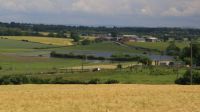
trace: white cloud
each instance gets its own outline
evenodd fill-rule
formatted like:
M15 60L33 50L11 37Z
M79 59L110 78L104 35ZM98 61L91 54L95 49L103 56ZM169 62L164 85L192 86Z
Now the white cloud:
M142 19L144 23L154 24L151 22L155 19L161 19L160 23L168 21L170 23L166 18L170 18L170 21L175 20L171 23L175 23L180 21L176 19L185 20L192 19L195 15L195 21L200 21L200 0L0 0L0 20L7 20L1 18L12 18L13 21L21 19L27 21L37 21L44 20L48 15L47 21L55 23L59 20L63 23L66 21L66 23L69 22L74 21L74 23L91 23L91 21L98 23L102 23L102 20L104 20L104 23L111 23L129 24L128 21L137 24L139 24Z

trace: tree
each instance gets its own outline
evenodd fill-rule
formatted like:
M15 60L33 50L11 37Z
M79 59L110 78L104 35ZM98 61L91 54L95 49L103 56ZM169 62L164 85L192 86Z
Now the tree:
M151 65L152 64L152 60L150 58L146 57L140 57L138 61L144 65Z
M51 32L48 34L48 37L55 37L55 34Z
M80 35L79 37L78 33L74 32L71 32L70 37L76 42L78 42L80 39Z
M199 66L200 66L200 44L194 44L192 45L193 53L193 63ZM191 54L191 50L190 47L185 47L182 51L180 57L180 58L188 64L190 63L190 60L189 62Z
M117 32L111 32L111 36L113 37L117 37Z
M91 41L88 39L86 39L82 41L81 44L83 45L87 45L91 44Z
M175 45L175 42L171 42L169 46L167 47L166 51L167 55L175 56L179 56L181 50L180 49L180 48Z

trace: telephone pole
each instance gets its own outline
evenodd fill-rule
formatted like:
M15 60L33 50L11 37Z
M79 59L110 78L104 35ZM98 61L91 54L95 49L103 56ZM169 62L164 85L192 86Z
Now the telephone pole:
M190 62L191 60L190 65L191 63L190 70L190 83L192 86L193 82L193 71L192 73L193 65L193 51L192 38L191 40L190 47L191 51L191 55Z

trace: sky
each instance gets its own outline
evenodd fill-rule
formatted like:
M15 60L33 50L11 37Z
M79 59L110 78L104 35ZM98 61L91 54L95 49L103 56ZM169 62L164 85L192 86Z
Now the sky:
M200 28L200 0L0 0L0 21L5 22L12 22L10 21L25 23L36 23L51 24L74 25L78 25L101 26L126 26L149 27L189 27Z

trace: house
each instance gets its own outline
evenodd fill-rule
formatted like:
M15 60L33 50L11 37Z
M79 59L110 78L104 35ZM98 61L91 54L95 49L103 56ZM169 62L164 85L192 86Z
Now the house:
M140 42L146 42L145 38L137 38L137 40L135 41Z
M146 37L144 37L146 40L146 42L158 42L159 41L158 38L150 36Z
M122 42L144 42L147 41L143 38L140 38L136 35L123 35L123 37L119 40Z
M152 61L152 65L159 66L170 66L171 63L174 62L174 57L170 56L163 56L155 55L151 55L150 58Z

